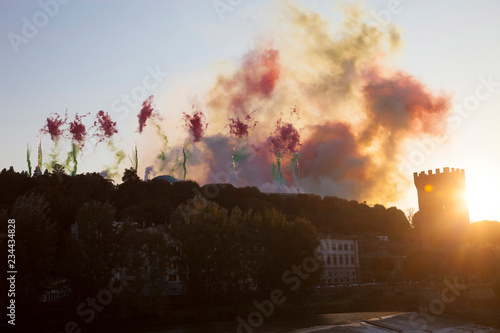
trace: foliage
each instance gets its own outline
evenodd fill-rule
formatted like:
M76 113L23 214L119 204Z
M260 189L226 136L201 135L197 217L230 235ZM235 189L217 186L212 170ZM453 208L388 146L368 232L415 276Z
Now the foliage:
M15 248L16 264L22 274L17 274L16 298L20 299L19 303L36 300L44 293L49 284L56 251L56 230L55 225L49 218L49 206L42 195L32 193L19 196L14 203L8 217L15 220L16 244ZM7 215L5 211L2 215Z
M221 302L237 301L241 295L257 289L265 294L276 288L290 289L283 280L283 274L294 265L300 266L305 258L310 257L314 258L314 252L319 244L315 230L310 223L302 219L287 220L283 214L276 210L267 210L263 213L248 211L244 212L236 207L230 213L216 203L197 196L186 204L179 206L173 215L170 229L175 253L175 261L188 296L194 303L206 305ZM312 276L304 280L301 292L307 291L309 287L317 283L322 270L318 269Z
M106 285L113 275L113 270L120 270L126 267L130 272L133 268L133 258L137 253L132 245L134 236L132 232L132 226L128 223L113 226L115 210L110 203L87 202L80 209L77 214L74 235L77 251L76 255L78 259L75 273L77 273L79 280L85 281L86 292L91 292Z

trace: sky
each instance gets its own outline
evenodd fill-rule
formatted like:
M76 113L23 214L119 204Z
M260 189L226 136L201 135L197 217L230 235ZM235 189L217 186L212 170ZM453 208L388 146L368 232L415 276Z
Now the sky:
M117 166L116 153L121 151L128 156L137 145L140 176L166 174L182 179L182 146L188 152L187 177L200 183L231 182L239 186L257 186L264 191L302 192L336 196L405 209L418 206L412 172L448 167L465 169L471 221L500 220L500 176L497 171L500 163L500 111L500 43L498 39L500 1L431 0L323 1L220 0L146 1L81 1L75 0L0 1L0 110L1 168L12 166L17 170L27 170L26 147L31 146L31 164L36 165L37 143L41 140L46 164L55 145L49 135L40 132L51 113L68 114L68 119L89 113L83 120L92 135L93 116L102 109L116 122L118 132L112 139L113 147L89 135L78 157L78 172L122 171L132 164L127 157ZM283 178L279 186L276 151L267 137L283 135L287 123L301 135L294 149L284 149L281 163ZM204 114L203 137L197 143L183 120L197 109ZM154 95L154 104L158 117L149 119L141 134L138 130L138 115L148 95ZM230 135L229 119L246 121L249 135ZM64 163L72 141L64 136L60 141L58 161ZM242 158L237 161L237 173L232 170L232 149ZM298 153L300 176L292 157ZM156 158L163 152L165 159Z

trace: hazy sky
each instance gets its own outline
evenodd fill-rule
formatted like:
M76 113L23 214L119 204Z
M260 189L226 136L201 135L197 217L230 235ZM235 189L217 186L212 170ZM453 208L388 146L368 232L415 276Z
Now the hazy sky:
M1 168L12 166L17 170L26 170L26 145L33 147L32 163L36 164L36 145L46 118L52 112L64 113L67 108L70 120L76 114L105 110L117 121L120 134L117 144L128 154L136 143L146 152L149 140L138 136L136 115L142 106L136 101L125 102L122 96L131 94L147 80L147 93L163 96L157 103L166 125L167 133L174 146L176 134L184 131L179 124L180 113L188 110L192 99L203 101L209 86L213 85L219 72L230 69L260 40L285 40L291 36L273 34L282 17L276 14L283 2L247 0L119 1L5 1L0 1L0 55L1 71L0 110ZM401 156L401 168L407 176L407 184L399 201L390 203L403 209L416 206L416 189L411 185L413 172L448 166L466 169L471 220L493 219L500 220L500 172L500 38L500 1L430 0L382 0L356 2L374 24L394 23L401 34L401 47L390 59L390 65L409 73L434 91L452 96L452 107L448 131L440 142L422 140L405 142L406 150ZM318 1L290 1L299 7L316 12L332 25L332 34L342 18L341 6L354 2ZM89 142L81 158L78 172L101 171L110 158L104 146L96 147ZM42 136L44 151L48 152L51 147L50 137ZM141 175L149 161L141 159ZM125 160L120 169L131 166ZM62 145L62 157L67 146Z

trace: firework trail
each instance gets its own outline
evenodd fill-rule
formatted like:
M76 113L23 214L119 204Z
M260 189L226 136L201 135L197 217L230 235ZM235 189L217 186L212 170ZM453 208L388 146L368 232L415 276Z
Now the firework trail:
M41 140L40 139L38 146L38 165L41 170L43 163L43 156Z
M182 163L183 169L183 179L185 182L186 178L186 159L187 161L186 149L184 145L182 146L183 160L183 165Z
M38 150L37 165L35 169L35 175L40 175L42 172L43 160L42 147L41 140L40 138L38 145Z
M300 173L299 156L299 154L298 153L294 153L292 159L291 158L291 163L292 173L295 181L298 187L297 189L298 193L301 193Z
M203 113L193 105L192 108L192 114L183 113L183 119L185 127L187 127L190 134L192 135L194 144L195 143L200 141L208 125L205 121L205 117ZM189 138L188 141L182 146L183 160L182 164L184 172L183 179L186 180L186 167L187 159L191 156L188 149L189 143Z
M71 174L73 176L75 176L77 172L78 160L78 155L85 144L85 140L87 136L87 132L86 127L83 123L82 119L89 115L89 113L82 116L79 116L77 112L74 121L69 123L69 132L71 135L71 145L72 149L68 154L66 162L66 166L69 168L70 163L72 163L73 167Z
M292 153L293 154L297 152L297 149L300 144L300 135L297 129L290 123L282 123L281 117L277 122L274 132L269 135L267 142L270 150L276 157L276 165L273 165L273 176L278 184L281 193L283 186L283 175L281 169L281 160L284 154Z
M159 114L155 109L155 107L153 103L154 95L150 95L144 102L143 101L142 108L137 116L138 118L139 125L138 132L142 133L148 119L161 119L160 115Z
M237 178L237 173L236 169L239 162L240 162L245 158L242 152L238 150L238 144L244 139L248 138L249 130L255 128L258 122L253 120L253 114L256 110L249 114L244 117L243 121L238 118L234 119L235 118L229 118L229 125L230 135L234 138L234 142L231 155L232 163L232 173L230 179L232 184Z
M30 157L31 157L31 150L29 144L27 146L27 159L28 171L30 178L32 175L32 169Z
M54 113L46 119L46 123L44 127L39 131L43 134L49 134L54 145L50 154L49 155L51 160L48 166L52 169L57 163L59 156L59 148L58 146L60 138L64 133L66 129L63 129L63 125L65 125L67 121L67 109L63 117L56 113Z
M138 167L138 155L137 144L136 144L133 151L132 152L132 156L129 156L129 159L132 165L132 167L135 171L137 175Z
M176 179L179 179L186 180L186 176L187 170L186 162L189 160L192 155L191 151L192 145L193 144L189 141L191 140L186 140L186 141L180 148L180 153L182 157L178 156L172 164L172 165L169 170L170 175L171 174L176 174L181 173L181 176Z
M300 155L298 153L294 152L291 161L291 165L292 173L294 180L297 185L297 190L299 194L301 192L300 173L300 166L299 159ZM291 107L290 115L291 117L296 118L297 121L300 120L300 116L296 106L295 105L292 109Z
M94 136L98 138L98 143L97 141L96 146L101 142L107 142L107 145L111 152L114 153L115 159L114 165L109 166L105 166L106 172L105 174L106 178L110 179L114 177L118 174L118 169L120 164L126 157L125 153L117 148L113 141L113 136L118 133L116 126L116 122L112 121L112 120L108 113L103 112L105 111L100 110L96 115L93 127L95 128Z

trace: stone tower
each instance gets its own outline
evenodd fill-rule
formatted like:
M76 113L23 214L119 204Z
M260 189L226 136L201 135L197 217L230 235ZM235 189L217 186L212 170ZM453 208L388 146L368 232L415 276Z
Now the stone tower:
M414 181L418 194L419 209L417 222L422 228L425 234L430 235L434 242L445 242L462 231L470 224L468 206L466 198L466 192L465 173L464 169L458 169L445 167L442 172L437 168L434 174L432 169L427 172L414 173Z

